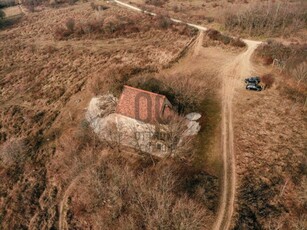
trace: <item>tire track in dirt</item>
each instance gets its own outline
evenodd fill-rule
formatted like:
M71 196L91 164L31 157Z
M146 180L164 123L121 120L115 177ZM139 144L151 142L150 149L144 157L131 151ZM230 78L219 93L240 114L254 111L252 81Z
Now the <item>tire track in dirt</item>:
M84 165L80 171L80 172L75 175L67 186L64 192L63 193L61 201L59 203L59 221L58 226L59 230L68 230L69 228L68 224L66 220L67 210L65 207L66 204L69 196L84 174L89 170L98 166L100 162L99 158L102 159L108 156L109 152L105 151L101 152L98 159L91 159L93 160L89 163Z
M60 230L64 230L69 229L66 220L66 212L65 205L69 195L71 191L74 187L80 178L81 178L82 174L79 174L78 176L74 178L65 191L62 199L59 206L59 228Z
M225 66L223 68L220 73L223 83L222 87L222 147L223 169L223 187L220 201L220 205L216 222L213 229L216 230L222 229L220 230L228 229L231 227L234 210L236 187L236 177L234 147L233 115L233 108L232 104L235 91L236 88L242 87L242 79L253 74L253 67L250 59L254 51L261 42L257 42L248 40L244 40L248 47L246 51L237 56L234 60Z

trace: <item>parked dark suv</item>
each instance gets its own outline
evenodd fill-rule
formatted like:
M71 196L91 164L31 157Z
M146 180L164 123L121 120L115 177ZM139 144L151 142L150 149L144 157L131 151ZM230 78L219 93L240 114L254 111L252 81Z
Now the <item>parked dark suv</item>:
M256 85L260 83L260 78L258 77L249 77L251 78L246 78L245 81L246 84L256 84Z
M248 90L261 91L262 89L263 88L259 85L255 84L247 84L246 89Z

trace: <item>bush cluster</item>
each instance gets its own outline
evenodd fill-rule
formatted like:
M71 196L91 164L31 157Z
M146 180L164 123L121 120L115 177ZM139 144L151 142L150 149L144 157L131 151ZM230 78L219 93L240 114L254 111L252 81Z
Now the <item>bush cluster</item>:
M139 32L140 28L135 22L127 18L122 18L120 19L114 16L111 16L106 18L100 19L94 19L81 23L76 23L74 19L68 19L65 24L65 27L61 26L57 27L54 32L54 36L57 40L61 40L66 39L69 37L75 37L90 36L95 38L102 37L110 38L111 37L122 36L127 35L133 33Z
M89 37L94 39L103 38L109 38L123 36L127 36L134 33L144 32L148 31L152 29L171 29L176 32L182 35L190 36L194 35L194 31L186 27L187 26L178 25L172 22L167 15L161 14L157 15L159 16L146 20L142 20L143 19L141 15L133 18L121 17L116 16L112 16L96 19L90 19L84 22L77 22L73 19L67 19L65 25L59 26L55 28L54 34L54 38L58 40L64 40L70 38L79 38L84 36ZM141 19L142 23L140 23Z
M307 54L307 45L292 44L287 46L273 40L269 40L258 47L255 52L256 57L263 59L264 64L270 64L274 63L276 67L280 69L281 75L286 76L284 79L284 83L285 83L283 88L287 95L296 100L302 101L306 100L307 94L307 64L306 60Z
M145 0L145 3L150 5L154 5L155 6L160 7L167 3L169 1L167 0Z
M287 35L297 31L307 26L307 4L305 3L292 4L284 2L285 3L275 2L277 3L258 4L253 5L246 9L240 11L236 10L227 12L224 21L224 25L227 30L232 32L235 30L251 36L256 36L265 35L269 36L276 35Z
M221 42L225 45L230 45L236 47L244 47L247 45L241 40L243 39L237 38L233 38L223 34L218 31L213 29L209 29L206 33L208 37L212 40Z
M84 180L79 185L76 193L71 195L71 202L69 206L70 225L83 229L82 218L89 215L101 215L94 223L94 229L115 229L113 228L125 229L203 229L210 220L212 213L207 207L214 209L216 204L217 199L207 199L211 196L216 196L217 180L204 173L194 172L190 169L174 162L170 165L166 165L161 162L156 165L149 164L144 162L147 166L137 164L135 169L127 164L125 159L118 157L110 157L84 175Z

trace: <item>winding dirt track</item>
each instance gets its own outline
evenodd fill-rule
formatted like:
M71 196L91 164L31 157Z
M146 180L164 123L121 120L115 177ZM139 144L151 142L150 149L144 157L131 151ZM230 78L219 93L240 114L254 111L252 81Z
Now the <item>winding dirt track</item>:
M82 175L81 173L80 175L74 178L74 180L73 180L65 191L63 195L63 197L61 201L60 200L59 211L59 228L60 230L64 230L69 229L66 220L66 215L67 215L66 211L67 211L65 206L71 191Z
M248 46L247 50L239 55L231 62L222 68L220 75L223 80L222 97L222 142L223 174L223 187L220 201L220 205L216 221L213 230L220 230L229 229L231 226L231 222L234 210L236 183L235 157L234 152L233 112L232 105L235 90L237 88L242 87L242 80L244 77L252 75L254 71L251 61L251 56L257 47L261 42L252 41L248 40L244 40Z

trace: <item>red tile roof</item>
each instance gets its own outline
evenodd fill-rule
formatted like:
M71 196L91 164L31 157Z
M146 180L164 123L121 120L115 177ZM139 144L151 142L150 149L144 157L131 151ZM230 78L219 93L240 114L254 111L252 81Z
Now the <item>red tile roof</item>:
M165 123L174 113L172 110L172 106L166 97L163 95L158 94L140 89L125 85L123 91L121 95L116 109L116 113L135 119L148 123L154 124L157 123Z

